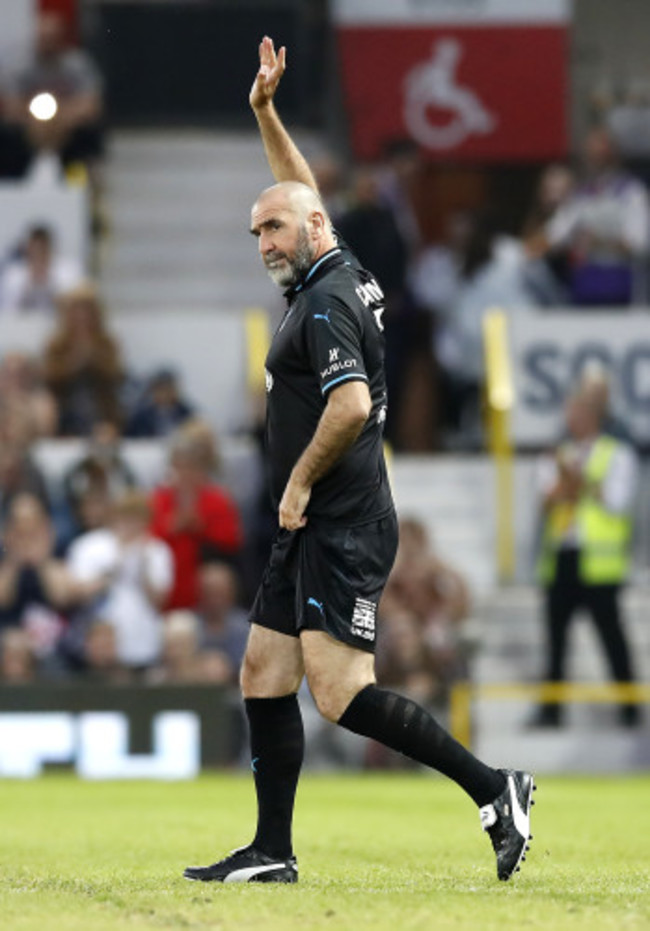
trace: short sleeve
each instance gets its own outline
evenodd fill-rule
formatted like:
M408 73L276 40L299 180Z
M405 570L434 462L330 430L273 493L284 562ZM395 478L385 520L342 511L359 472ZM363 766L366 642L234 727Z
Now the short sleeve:
M361 343L361 324L352 311L339 301L333 299L327 302L323 301L308 308L305 324L307 349L310 362L319 380L322 395L326 395L330 389L347 381L358 380L368 382L368 377L365 368Z

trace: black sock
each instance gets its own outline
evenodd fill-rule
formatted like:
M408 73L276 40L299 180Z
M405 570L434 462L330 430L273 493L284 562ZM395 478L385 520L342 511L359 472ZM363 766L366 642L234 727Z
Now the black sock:
M460 785L478 805L482 806L494 800L503 790L506 784L504 775L482 763L438 725L431 715L411 700L370 684L356 695L338 722L342 726L358 734L374 739L395 750L448 776Z
M304 753L304 734L301 714L296 694L291 694L278 698L264 698L246 699L245 704L250 730L251 756L258 803L258 819L257 830L253 844L269 856L285 859L292 855L291 828L295 794Z

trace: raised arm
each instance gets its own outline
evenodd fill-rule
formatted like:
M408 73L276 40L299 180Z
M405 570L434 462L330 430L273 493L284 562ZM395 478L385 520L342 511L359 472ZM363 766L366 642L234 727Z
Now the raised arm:
M249 100L257 121L270 168L276 181L297 181L305 184L318 192L317 184L310 167L285 128L274 106L274 96L286 66L286 50L283 46L276 55L272 39L265 36L259 46L260 67L251 89Z

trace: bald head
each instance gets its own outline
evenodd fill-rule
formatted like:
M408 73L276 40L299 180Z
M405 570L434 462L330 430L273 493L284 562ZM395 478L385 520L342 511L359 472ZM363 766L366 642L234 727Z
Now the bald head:
M294 181L287 181L278 183L267 188L261 192L256 203L253 207L253 211L262 204L273 203L292 211L300 219L305 220L313 212L319 212L329 221L325 208L319 195L314 189L303 183Z
M258 239L260 254L273 281L281 287L289 287L299 282L318 258L336 245L329 217L317 192L305 184L291 181L279 183L263 191L252 208L251 231Z

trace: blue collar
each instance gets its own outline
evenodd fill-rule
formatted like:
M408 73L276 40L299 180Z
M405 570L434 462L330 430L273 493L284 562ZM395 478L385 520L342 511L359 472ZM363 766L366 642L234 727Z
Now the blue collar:
M333 247L316 261L311 267L302 281L286 290L283 295L289 300L303 289L321 266L328 260L342 253L340 247Z

